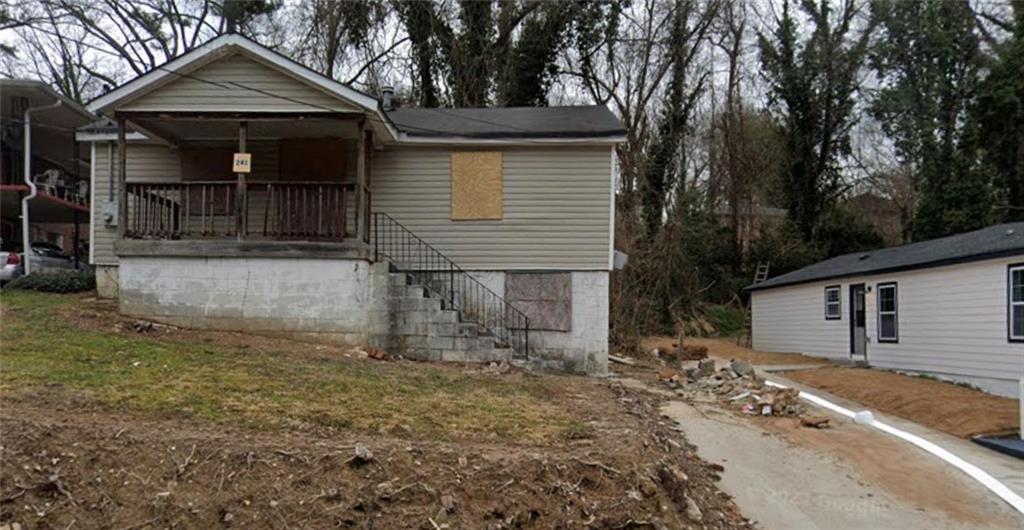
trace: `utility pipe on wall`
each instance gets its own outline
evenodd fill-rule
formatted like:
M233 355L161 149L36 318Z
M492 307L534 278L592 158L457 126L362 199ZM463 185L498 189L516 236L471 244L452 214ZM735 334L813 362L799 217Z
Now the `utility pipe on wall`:
M31 113L33 112L49 110L61 106L62 102L58 99L53 104L28 108L24 112L24 145L23 178L29 189L29 194L22 198L22 238L24 275L31 274L31 244L29 240L30 227L29 210L29 201L37 196L37 188L31 177L32 160L31 145Z

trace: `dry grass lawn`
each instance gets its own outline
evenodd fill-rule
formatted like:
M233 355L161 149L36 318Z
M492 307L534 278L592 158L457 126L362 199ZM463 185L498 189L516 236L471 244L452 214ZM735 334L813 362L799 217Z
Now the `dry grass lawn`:
M286 427L303 425L370 432L409 432L435 439L466 440L511 439L523 441L553 440L581 429L572 412L558 402L562 391L554 380L525 376L489 378L460 371L404 362L355 361L337 353L319 354L315 346L307 343L305 352L293 351L303 343L268 340L213 340L202 332L183 331L167 337L110 327L118 317L113 311L96 311L97 320L86 326L79 322L91 303L84 297L4 290L3 297L3 341L0 359L0 396L26 395L38 392L80 394L117 409L180 417L189 417L252 427Z

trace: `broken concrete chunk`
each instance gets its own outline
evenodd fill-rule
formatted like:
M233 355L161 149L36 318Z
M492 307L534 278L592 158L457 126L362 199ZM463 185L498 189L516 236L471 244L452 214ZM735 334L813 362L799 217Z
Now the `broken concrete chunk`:
M741 377L750 376L754 375L754 369L752 365L749 361L740 359L734 359L730 361L730 368Z
M710 376L715 373L716 369L715 361L711 359L703 359L698 362L698 369L703 376Z
M699 507L693 499L688 496L685 496L685 515L692 523L699 523L703 521L703 514Z
M349 462L355 465L361 465L373 461L374 456L371 450L362 444L356 444L354 451L354 456L349 459Z

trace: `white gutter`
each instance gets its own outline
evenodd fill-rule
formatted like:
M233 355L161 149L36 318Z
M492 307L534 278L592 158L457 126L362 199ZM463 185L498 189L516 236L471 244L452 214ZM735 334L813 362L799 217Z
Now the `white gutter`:
M31 151L31 113L37 111L44 111L62 106L62 100L57 99L53 104L29 108L24 111L24 147L23 176L25 184L29 187L29 194L22 198L22 238L24 275L31 274L31 244L29 236L30 231L29 208L29 201L37 196L37 188L31 177L32 156Z

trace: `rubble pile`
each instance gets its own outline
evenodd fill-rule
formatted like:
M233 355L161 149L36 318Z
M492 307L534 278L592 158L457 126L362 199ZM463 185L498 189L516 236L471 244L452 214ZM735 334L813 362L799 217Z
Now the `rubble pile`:
M703 391L712 394L746 414L769 416L801 416L804 412L804 405L798 400L799 390L792 388L779 388L766 385L763 379L757 375L749 361L732 359L728 366L718 368L713 359L702 359L696 366L686 368L681 372L669 369L662 369L659 373L659 379L671 389Z

